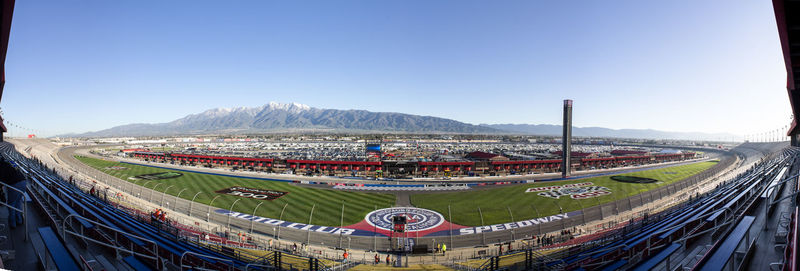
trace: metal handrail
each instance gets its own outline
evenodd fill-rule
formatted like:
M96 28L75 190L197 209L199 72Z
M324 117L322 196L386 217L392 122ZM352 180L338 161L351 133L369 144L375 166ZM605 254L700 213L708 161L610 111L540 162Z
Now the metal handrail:
M82 239L90 241L94 243L115 249L119 254L119 251L128 253L148 259L158 261L158 244L151 240L129 233L112 228L109 226L92 220L77 214L70 214L64 218L62 222L61 232L62 238L66 238L66 234L69 233ZM130 249L112 244L107 243L101 240L97 240L86 236L85 234L72 231L67 229L66 225L70 218L77 218L82 220L123 235L129 237L140 240L153 245L153 256L137 252L132 248ZM44 173L36 172L40 175ZM36 182L39 187L41 185Z
M250 266L259 267L267 267L271 269L275 269L275 267L271 265L267 265L255 263L250 263L246 265L244 270L247 271L249 270Z
M118 230L106 225L77 214L71 214L66 216L62 222L62 228L66 230L66 224L69 219L74 217L105 228L115 232L120 233L126 236L131 237L150 243L154 244L155 247L157 247L157 243L155 241L141 237L137 235ZM65 237L62 233L62 238Z
M22 203L22 209L17 208L10 205L4 202L0 202L0 206L4 206L9 208L9 209L21 212L23 217L23 222L25 229L25 235L24 240L27 241L29 240L28 233L28 224L27 209L26 204ZM17 188L2 182L0 182L0 185L4 187L9 188L19 193L23 198L20 200L24 200L25 195L25 191L23 191ZM27 170L19 166L19 169L27 173ZM8 156L6 154L2 156ZM14 160L8 159L12 161ZM27 183L26 186L27 188Z
M159 259L158 254L158 245L155 241L148 239L129 233L114 229L104 224L89 219L77 214L70 214L63 219L62 224L62 239L66 239L66 234L69 233L75 236L98 244L103 245L128 253L157 261ZM153 244L153 256L135 252L133 248L129 249L112 244L110 244L88 237L84 234L68 230L65 223L71 218L77 218L105 228L128 237L132 237L139 240Z

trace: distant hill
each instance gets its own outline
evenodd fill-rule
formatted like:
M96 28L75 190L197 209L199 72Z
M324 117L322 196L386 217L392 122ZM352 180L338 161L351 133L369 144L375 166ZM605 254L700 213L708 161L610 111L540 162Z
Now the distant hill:
M320 109L297 103L271 103L258 107L216 108L197 114L193 114L167 123L149 124L129 124L94 132L64 135L72 137L150 136L167 135L220 133L221 134L287 132L295 131L370 132L436 133L485 134L504 133L494 128L479 126L448 119L429 116L422 116L398 113L374 112L359 110Z
M690 139L713 140L723 140L728 141L735 137L733 134L725 133L676 132L672 132L649 129L613 129L598 127L573 127L573 136L586 137L605 137L628 138L657 139ZM487 127L514 133L534 135L562 135L562 125L541 124L537 125L529 124L481 124L480 126Z
M359 110L320 109L297 103L279 103L271 102L265 105L257 107L218 108L191 115L166 123L146 124L142 123L123 125L99 131L76 134L60 135L64 137L108 137L131 136L160 136L206 134L280 133L285 132L331 132L396 133L459 134L517 134L540 135L561 135L561 125L503 124L486 124L476 125L438 117L384 112L374 112ZM618 130L598 127L573 127L573 136L590 137L644 138L651 139L680 139L731 140L732 134L723 134L670 132L647 129L622 129Z

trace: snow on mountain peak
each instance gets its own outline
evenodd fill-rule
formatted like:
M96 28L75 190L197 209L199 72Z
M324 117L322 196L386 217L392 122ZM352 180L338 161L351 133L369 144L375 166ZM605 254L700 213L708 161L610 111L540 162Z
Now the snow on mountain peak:
M265 107L266 109L275 110L283 110L291 112L297 112L309 110L312 108L310 106L298 103L287 103L269 102Z

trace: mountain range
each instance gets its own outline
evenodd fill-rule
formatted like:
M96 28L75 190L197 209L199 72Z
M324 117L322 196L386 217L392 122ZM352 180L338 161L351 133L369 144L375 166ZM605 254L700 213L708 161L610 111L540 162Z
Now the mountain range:
M257 107L219 108L208 110L198 114L193 114L167 123L151 124L131 124L119 126L108 129L71 136L82 137L139 136L218 133L223 134L289 132L315 131L320 132L388 132L417 133L487 134L503 133L504 132L490 127L485 127L437 117L361 110L320 109L297 103L271 103Z
M614 129L599 127L573 127L572 132L573 136L582 137L621 138L663 139L690 139L713 140L727 141L732 140L735 135L728 133L711 133L689 132L673 132L648 129ZM492 128L513 133L536 135L562 135L562 125L541 124L537 125L529 124L480 124L480 126Z
M443 134L519 134L542 135L561 135L561 125L499 124L486 124L476 125L438 117L386 112L373 112L361 110L320 109L297 103L279 103L271 102L265 105L257 107L218 108L191 115L166 123L149 124L141 123L117 126L108 129L80 134L61 135L69 137L159 136L205 134L226 134L298 132L352 132L375 133L420 133ZM626 129L618 130L595 127L573 127L573 135L579 136L665 139L708 139L731 138L730 134L684 133L636 129Z

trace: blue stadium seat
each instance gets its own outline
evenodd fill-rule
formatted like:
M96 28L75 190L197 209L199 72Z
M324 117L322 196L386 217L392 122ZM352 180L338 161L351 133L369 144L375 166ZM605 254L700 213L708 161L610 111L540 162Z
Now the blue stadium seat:
M50 227L39 227L38 231L48 251L56 265L58 270L65 271L76 271L80 270L80 269L61 241L58 237L53 231Z
M652 257L641 263L632 270L636 271L645 271L650 270L657 265L662 262L679 249L682 245L678 243L672 243L672 244L663 249L659 253Z
M706 271L721 270L732 256L739 244L749 231L755 219L753 216L745 216L729 234L708 259L708 260L702 263L701 271Z

